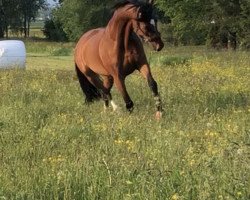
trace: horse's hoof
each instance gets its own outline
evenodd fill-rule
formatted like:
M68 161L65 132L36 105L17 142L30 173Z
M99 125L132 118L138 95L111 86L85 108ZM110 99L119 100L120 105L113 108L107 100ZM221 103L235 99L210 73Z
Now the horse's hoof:
M132 113L134 109L134 107L128 109L129 113Z
M131 113L133 110L134 103L131 101L129 101L126 105L126 109Z
M161 111L157 111L155 115L156 120L160 120L162 117L162 112Z

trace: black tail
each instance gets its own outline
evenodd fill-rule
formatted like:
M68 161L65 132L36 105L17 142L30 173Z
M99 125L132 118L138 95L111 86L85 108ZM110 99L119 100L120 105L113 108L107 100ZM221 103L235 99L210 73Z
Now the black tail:
M100 93L95 86L91 84L84 74L80 71L76 64L75 63L75 67L78 79L82 90L86 97L85 101L86 103L93 102L95 100L99 100L101 98L101 94Z

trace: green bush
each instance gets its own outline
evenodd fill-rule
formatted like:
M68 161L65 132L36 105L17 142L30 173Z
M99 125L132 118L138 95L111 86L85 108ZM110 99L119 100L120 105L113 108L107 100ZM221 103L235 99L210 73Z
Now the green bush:
M53 19L48 19L50 20L46 20L45 23L43 32L47 39L51 40L52 41L67 41L68 39L68 38L62 27L62 24L59 22Z
M183 65L188 63L192 58L193 57L187 56L159 56L161 57L154 58L150 61L154 64L152 65L163 66L170 66Z

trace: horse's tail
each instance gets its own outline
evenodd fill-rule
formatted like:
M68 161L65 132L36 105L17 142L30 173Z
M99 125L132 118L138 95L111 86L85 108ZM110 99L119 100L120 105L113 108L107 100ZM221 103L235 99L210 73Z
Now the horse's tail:
M75 63L75 67L78 79L82 90L86 97L85 101L86 103L93 102L95 100L99 100L101 98L101 94L100 93L95 86L91 84L84 74L80 71L77 65Z

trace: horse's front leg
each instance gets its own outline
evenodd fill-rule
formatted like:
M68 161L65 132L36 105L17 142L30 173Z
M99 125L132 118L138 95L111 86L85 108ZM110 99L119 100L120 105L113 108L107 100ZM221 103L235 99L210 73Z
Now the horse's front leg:
M112 95L111 95L110 91L113 85L114 81L113 77L111 76L103 76L103 84L104 86L107 90L107 92L104 98L104 109L106 110L109 106L109 102L110 102L113 109L113 111L115 111L119 108L118 107L114 102L112 99Z
M126 105L126 109L130 112L132 112L134 104L133 103L133 102L128 94L127 89L126 91L125 81L125 77L123 77L119 75L118 75L114 77L114 81L115 85L118 90L122 95L125 103Z
M161 118L162 114L162 104L160 96L158 92L158 88L157 83L152 76L150 68L148 64L144 64L146 65L142 65L139 70L143 77L146 78L147 81L150 88L153 93L154 98L155 102L156 110L156 117L157 119Z

